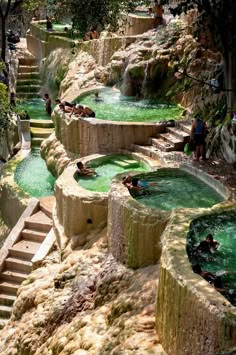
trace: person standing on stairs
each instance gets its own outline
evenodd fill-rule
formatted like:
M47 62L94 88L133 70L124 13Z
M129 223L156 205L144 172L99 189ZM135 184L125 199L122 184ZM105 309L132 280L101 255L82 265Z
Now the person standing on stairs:
M200 157L202 160L205 160L205 139L207 132L207 128L205 123L200 116L201 115L197 115L196 114L195 119L192 125L191 132L191 139L194 143L196 147L194 160L197 161L199 161Z
M51 116L52 110L51 104L51 100L49 96L50 95L46 93L44 96L45 106L46 112L49 113L47 114Z

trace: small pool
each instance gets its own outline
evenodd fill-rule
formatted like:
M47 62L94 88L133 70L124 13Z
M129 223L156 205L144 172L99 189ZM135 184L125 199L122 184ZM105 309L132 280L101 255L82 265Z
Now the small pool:
M66 24L58 23L52 23L53 29L54 31L63 32L64 32L65 27L69 28L67 29L70 30L72 26L71 25L71 24L64 23ZM44 23L40 23L40 27L43 27L46 31L46 22Z
M28 193L32 196L37 198L42 197L53 195L54 191L54 187L55 179L52 175L47 169L45 161L41 158L39 149L34 149L28 156L19 163L16 169L14 177L15 181L24 191Z
M109 192L110 183L113 177L118 174L123 173L126 171L142 171L142 172L150 170L148 166L142 162L136 160L129 156L119 155L110 156L105 158L99 158L95 160L88 164L88 166L94 168L98 176L86 177L79 177L75 174L76 179L82 187L88 190L92 191L103 192Z
M137 192L131 192L134 198L141 203L149 207L158 208L164 210L172 210L178 208L208 208L218 203L222 202L224 198L208 185L194 176L180 169L162 168L155 172L137 176L142 179L142 178L149 182L158 182L160 185L147 188Z
M142 100L138 101L133 97L127 97L121 94L117 89L108 88L95 91L99 91L99 95L102 100L101 102L94 102L94 91L79 97L74 101L90 107L95 111L97 119L116 121L139 122L153 122L172 119L179 119L183 111L182 109L176 105L171 105L158 102L155 100Z
M45 109L45 102L44 100L39 98L37 98L33 99L24 101L18 105L16 106L20 108L21 108L28 113L31 119L40 120L49 120L50 118ZM53 104L52 107L53 109Z
M236 307L236 257L235 253L236 247L236 212L226 212L224 213L211 215L202 217L193 221L191 224L190 230L187 236L187 251L192 265L199 263L203 269L209 271L215 274L220 275L224 286L228 290L232 290L229 294L229 292L224 293L224 296ZM196 255L195 251L200 241L204 240L209 233L213 234L214 239L220 243L219 248L213 253L203 253Z

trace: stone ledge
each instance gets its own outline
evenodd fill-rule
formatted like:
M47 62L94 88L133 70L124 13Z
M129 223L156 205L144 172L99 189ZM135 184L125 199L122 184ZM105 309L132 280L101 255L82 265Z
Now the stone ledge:
M163 249L162 250L160 279L159 282L157 302L156 320L157 330L162 344L167 353L174 355L181 355L185 353L196 355L209 354L216 354L228 350L235 345L236 339L236 307L232 306L225 298L204 280L200 276L193 273L191 267L186 251L186 235L193 219L203 216L236 209L236 205L228 202L224 202L209 209L188 210L184 209L174 212L162 238Z

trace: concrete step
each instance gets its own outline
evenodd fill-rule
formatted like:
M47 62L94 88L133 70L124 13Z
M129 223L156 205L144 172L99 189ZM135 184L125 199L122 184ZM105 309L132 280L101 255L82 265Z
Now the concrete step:
M42 138L32 138L31 141L31 146L34 147L40 147L42 142L43 142L44 139Z
M37 72L20 73L18 73L17 77L17 81L20 80L27 80L36 79L40 80L40 76L39 72L35 71Z
M3 305L11 306L14 302L16 299L16 295L9 294L7 293L0 292L0 304Z
M170 133L161 133L160 135L159 133L159 138L163 139L166 142L174 146L174 150L182 150L184 146L184 143L178 138L172 134Z
M37 212L37 213L26 219L25 224L25 228L30 229L43 231L41 232L49 232L52 227L52 220L41 211Z
M0 318L0 330L4 328L8 321L8 319L4 319Z
M33 73L38 72L38 66L20 65L18 69L18 73Z
M174 127L167 127L167 133L170 133L175 136L183 142L186 143L189 141L190 135L186 132L178 128Z
M1 280L5 280L10 282L14 281L13 282L21 283L27 278L28 274L29 273L21 272L16 270L12 270L6 269L7 270L3 270L0 274L0 278Z
M21 87L23 86L30 85L28 86L34 85L41 86L41 81L38 79L31 79L33 78L26 79L22 79L18 78L16 88L16 90Z
M41 232L37 230L24 229L21 233L22 239L27 240L34 241L42 243L44 240L47 234L48 233L42 232Z
M16 295L16 293L20 285L19 283L13 282L9 282L2 280L0 282L0 292L3 293L7 293L11 294Z
M168 152L169 151L173 151L174 149L174 145L167 142L161 138L152 138L150 139L152 144L155 148L157 148L162 151Z
M41 85L37 84L39 85L32 84L31 86L30 82L28 85L24 84L25 85L19 85L19 82L16 89L17 94L18 96L18 92L23 93L38 93L40 90L41 89Z
M153 152L154 152L158 149L152 145L144 145L146 146L136 145L134 143L133 148L133 150L138 153L141 153L147 156L152 157Z
M0 317L5 318L10 318L12 310L12 308L13 307L9 306L0 305Z
M36 58L19 58L19 65L22 66L20 65L29 66L38 66L38 62Z
M45 215L51 219L52 219L52 213L54 205L56 200L54 196L49 196L41 198L40 199L40 209Z
M189 121L185 122L178 122L177 124L178 128L187 133L190 135L191 131L192 123Z
M45 128L54 128L54 124L52 120L37 120L31 119L30 122L30 127Z
M26 260L11 257L7 257L5 260L5 268L11 269L15 269L19 271L23 271L27 273L30 273L32 269L32 263Z
M10 256L11 256L24 259L25 260L30 261L38 250L41 244L41 243L24 240L20 240L20 241L16 243L10 248L9 247L9 252Z
M54 128L43 128L35 127L31 127L30 132L31 132L31 136L34 138L41 138L45 139L51 135L51 134L54 130Z

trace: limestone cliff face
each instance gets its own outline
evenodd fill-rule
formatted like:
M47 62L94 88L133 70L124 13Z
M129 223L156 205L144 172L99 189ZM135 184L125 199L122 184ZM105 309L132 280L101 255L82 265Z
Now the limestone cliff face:
M101 354L122 354L128 352L132 354L149 355L150 351L156 354L164 354L160 345L155 331L154 306L156 282L158 275L158 266L153 266L135 271L129 270L117 263L108 253L107 249L106 230L96 237L99 241L91 240L90 245L83 249L72 252L69 247L64 253L62 262L60 263L60 253L55 251L46 259L43 266L32 273L19 290L19 296L15 304L12 318L8 325L0 333L0 350L2 354L34 355L63 354L73 354L77 353L94 355Z

